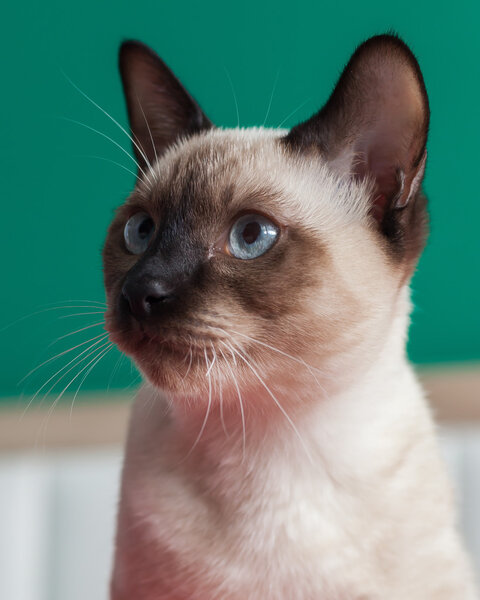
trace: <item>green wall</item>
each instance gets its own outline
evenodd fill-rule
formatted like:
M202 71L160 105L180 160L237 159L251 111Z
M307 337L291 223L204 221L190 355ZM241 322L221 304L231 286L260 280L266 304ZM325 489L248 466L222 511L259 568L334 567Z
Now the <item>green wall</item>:
M0 249L2 259L0 313L0 396L9 397L23 393L25 400L76 354L72 352L46 364L19 386L18 382L33 366L102 332L97 325L51 344L58 337L100 321L101 314L58 318L85 309L49 309L69 300L74 305L103 300L100 254L104 233L115 207L123 201L133 184L133 175L107 160L132 168L132 163L117 147L92 131L64 119L77 120L108 135L129 149L128 139L105 116L86 101L67 80L66 75L125 125L125 111L115 59L119 42L126 37L138 38L153 46L182 79L217 125L237 125L234 87L241 125L291 126L320 107L355 45L372 34L394 29L411 45L420 60L431 101L432 117L426 189L431 203L432 235L414 281L414 312L409 355L418 363L480 360L479 275L479 239L480 203L477 190L480 129L479 112L480 4L472 2L352 2L262 1L220 2L167 1L105 2L86 0L78 3L26 0L2 8L1 162L2 226ZM111 376L119 355L112 352L92 370L81 389L88 390L123 387L134 383L136 376L126 359ZM53 390L60 391L77 370L72 370ZM74 392L81 380L81 375L71 384Z

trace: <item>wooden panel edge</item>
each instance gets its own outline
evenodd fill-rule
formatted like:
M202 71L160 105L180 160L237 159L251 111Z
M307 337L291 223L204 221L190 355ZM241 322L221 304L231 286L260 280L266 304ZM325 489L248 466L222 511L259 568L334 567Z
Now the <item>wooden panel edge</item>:
M31 407L27 409L16 399L0 404L0 451L34 450L105 446L123 444L126 433L130 406L134 393L127 394L119 393L84 394L76 401L72 411L71 402L68 398L53 410L50 410L51 402L45 401L45 407ZM464 366L441 366L417 368L418 375L437 421L442 424L480 424L480 364Z
M126 434L132 395L100 393L96 395L84 395L76 399L73 409L68 399L50 411L51 402L45 402L45 407L29 407L27 410L15 400L0 407L0 452L25 450L38 451L68 448L109 446L123 444Z
M418 368L417 372L420 380L437 421L448 424L453 423L469 424L473 423L480 424L480 364L457 366L438 366L426 368Z

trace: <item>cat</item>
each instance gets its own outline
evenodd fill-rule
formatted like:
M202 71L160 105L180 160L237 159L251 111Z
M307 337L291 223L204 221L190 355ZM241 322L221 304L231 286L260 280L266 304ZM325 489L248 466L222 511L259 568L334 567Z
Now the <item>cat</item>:
M381 35L368 39L355 51L323 109L289 131L260 128L226 130L215 127L161 59L145 45L131 40L121 45L119 61L138 169L135 189L112 221L103 250L107 301L106 323L111 339L135 361L145 380L133 407L124 462L111 589L112 600L470 600L476 597L471 569L456 531L451 489L439 456L432 417L404 352L410 311L409 282L427 236L427 208L421 185L425 167L430 108L421 71L411 50L397 36Z

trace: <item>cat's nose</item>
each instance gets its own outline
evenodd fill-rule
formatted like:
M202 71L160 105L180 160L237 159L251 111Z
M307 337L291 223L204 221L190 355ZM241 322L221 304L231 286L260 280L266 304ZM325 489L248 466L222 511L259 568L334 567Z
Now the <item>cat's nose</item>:
M132 315L138 320L143 320L149 317L152 313L157 312L174 301L176 297L174 290L165 283L159 280L153 279L149 279L141 281L126 282L122 289L122 294L128 304L129 309Z

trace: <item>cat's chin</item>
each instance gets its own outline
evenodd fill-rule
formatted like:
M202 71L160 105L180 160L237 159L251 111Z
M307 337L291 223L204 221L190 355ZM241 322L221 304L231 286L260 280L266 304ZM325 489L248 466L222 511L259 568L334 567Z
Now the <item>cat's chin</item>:
M201 342L188 344L162 337L153 337L139 331L131 332L127 335L110 332L110 338L121 351L133 359L137 367L142 374L154 387L172 394L190 394L197 388L198 393L204 391L206 380L205 374L212 363L214 356L213 345ZM217 365L220 357L216 356Z

